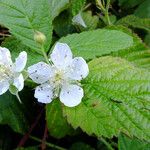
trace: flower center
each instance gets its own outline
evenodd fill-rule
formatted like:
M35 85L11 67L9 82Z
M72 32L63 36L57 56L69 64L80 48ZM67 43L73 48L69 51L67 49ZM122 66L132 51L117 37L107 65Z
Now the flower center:
M0 81L9 80L12 78L13 74L11 68L8 67L2 64L0 64Z

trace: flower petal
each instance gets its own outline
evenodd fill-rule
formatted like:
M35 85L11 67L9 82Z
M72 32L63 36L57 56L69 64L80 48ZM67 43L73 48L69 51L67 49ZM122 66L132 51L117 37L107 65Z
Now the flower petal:
M43 62L39 62L39 63L33 65L28 68L29 77L35 82L41 84L49 80L51 76L53 76L54 73L52 67L49 65Z
M0 95L4 94L9 88L9 84L8 81L0 81Z
M51 86L48 84L46 83L41 85L37 87L36 86L34 97L38 99L38 102L45 103L50 103L51 102L53 97L54 97L53 94L53 90Z
M83 26L85 29L87 26L84 21L81 15L81 13L80 13L78 14L75 16L74 16L72 20L73 24Z
M6 48L0 47L0 62L8 66L11 66L12 64L11 56L10 51Z
M20 72L23 71L24 67L25 68L27 61L27 53L24 51L20 53L18 57L17 57L14 65L16 65L14 67L16 68L14 68L16 72Z
M67 44L63 43L61 43L57 42L51 55L51 59L54 64L57 68L64 68L70 64L72 60L72 54L71 50Z
M18 77L14 78L14 82L13 85L19 90L17 91L21 91L23 89L24 85L24 79L22 74L21 73Z
M74 58L70 67L71 67L70 72L69 70L67 76L74 80L81 80L87 76L89 72L89 69L87 64L85 60L81 57L78 57Z
M82 98L84 94L83 93L83 89L77 85L71 85L67 86L64 86L61 91L60 94L60 100L63 104L64 103L65 106L72 107L76 106L80 103Z

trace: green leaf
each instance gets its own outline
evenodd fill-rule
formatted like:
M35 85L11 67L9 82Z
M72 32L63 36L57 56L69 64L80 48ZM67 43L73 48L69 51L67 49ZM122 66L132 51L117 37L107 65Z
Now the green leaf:
M150 33L149 33L145 36L144 41L150 48Z
M37 0L39 1L31 0L33 1L27 0L5 0L0 0L0 23L10 29L10 31L17 39L21 40L23 44L27 45L29 47L34 50L40 51L40 48L34 40L34 35L36 30L41 32L45 34L47 38L47 40L45 44L45 50L48 51L51 42L52 30L52 26L51 11L51 7L49 4L48 0Z
M2 43L3 48L4 47L7 47L11 52L12 57L13 61L15 61L15 57L16 59L21 51L26 51L28 56L27 64L26 67L27 67L39 62L40 61L44 61L44 57L40 54L35 52L35 51L32 50L28 47L22 44L22 42L12 37L8 38Z
M150 148L150 143L148 143L144 141L140 141L139 139L135 138L130 138L124 135L125 134L121 134L120 133L118 142L119 150L149 150Z
M144 19L137 17L133 15L128 15L130 16L127 16L121 19L116 23L119 24L129 27L138 28L146 30L150 32L150 19Z
M71 5L72 15L74 16L78 14L82 9L86 1L87 0L71 0Z
M145 0L119 0L119 5L125 8L131 8L137 5L138 5L144 1Z
M145 48L145 45L141 43L142 44L137 44L139 45L135 46L132 48L125 50L117 52L118 53L113 54L113 56L117 56L118 58L118 56L126 59L131 62L138 67L144 68L150 70L150 48L149 50L146 46Z
M87 78L82 83L85 94L81 104L74 108L64 107L63 112L67 119L70 124L75 128L80 127L84 131L90 135L94 133L97 137L102 136L110 138L114 136L118 136L121 131L131 136L135 136L143 139L150 140L150 118L149 114L150 110L150 72L143 69L136 68L130 63L120 58L116 58L109 56L92 60L89 64L89 74Z
M140 6L136 9L134 14L139 17L144 18L150 18L150 1L149 0L145 0L141 5L138 5Z
M60 39L59 42L63 42L68 44L71 48L72 51L75 56L80 56L85 58L86 59L91 59L97 56L106 55L104 54L109 54L114 51L116 51L127 48L131 47L133 44L133 38L127 34L121 31L104 29L100 29L98 30L83 32L79 34L76 33L76 34L69 35Z
M28 127L28 123L24 114L23 109L23 104L20 104L17 98L9 93L9 92L6 93L0 96L0 107L1 105L0 114L0 124L6 124L10 126L13 130L17 132L22 133L26 132L26 131Z
M96 29L97 26L99 21L99 17L95 15L93 16L92 17L92 12L90 11L86 11L88 12L82 12L81 15L85 23L85 25L88 27L85 28L81 26L81 28L79 25L79 27L81 31L92 30Z
M75 31L77 30L75 28L72 24L72 17L69 11L65 11L63 12L59 15L59 16L54 19L53 24L54 30L59 37L66 36L68 34L70 34L74 32Z
M46 117L49 133L52 136L59 139L60 138L61 138L71 133L73 130L70 125L69 125L64 117L63 117L61 104L60 104L59 100L54 100L54 101L46 106Z
M61 12L66 9L69 5L69 0L49 0L50 2L51 7L52 5L52 11L51 9L52 15L52 19L53 19L61 13L59 12Z
M135 45L131 47L120 51L114 52L110 55L114 56L124 58L126 59L138 67L144 68L150 70L150 51L148 47L147 48L143 42L142 44L142 40L135 34L129 29L122 26L114 26L116 27L112 27L112 29L117 29L123 31L129 35L133 37L134 44Z

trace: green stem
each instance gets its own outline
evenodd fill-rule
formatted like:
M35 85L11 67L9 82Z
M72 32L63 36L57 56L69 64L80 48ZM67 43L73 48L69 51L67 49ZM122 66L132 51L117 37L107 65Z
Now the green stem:
M97 0L97 3L100 8L104 13L105 9L102 4L101 0Z
M103 5L101 1L102 0L97 0L97 3L102 12L104 13L106 19L105 23L107 21L106 25L107 23L107 25L111 25L111 22L109 16L109 12L110 0L107 0L106 8L104 5L103 7Z
M109 26L110 24L111 26L111 22L109 16L109 12L110 0L107 0L107 2L105 12L105 16L107 20Z
M47 142L44 143L49 147L54 148L58 150L68 150L66 149L51 143ZM41 143L42 141L42 140L36 137L30 135L29 137L34 140Z
M17 91L16 96L20 103L22 103L22 102L18 93Z
M41 50L45 59L48 64L50 64L49 60L43 46L42 45Z
M107 142L104 138L103 139L102 137L98 139L100 140L107 146L108 150L114 150L111 145L111 144Z

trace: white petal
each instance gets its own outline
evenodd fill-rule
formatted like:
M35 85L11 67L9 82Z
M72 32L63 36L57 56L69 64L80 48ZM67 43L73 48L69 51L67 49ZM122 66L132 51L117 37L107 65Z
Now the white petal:
M89 69L87 64L85 60L81 57L78 57L74 58L70 67L71 67L71 68L67 75L69 77L72 79L77 80L81 80L87 76L89 72Z
M21 73L18 77L14 78L14 82L13 85L19 90L17 91L21 91L23 89L24 85L24 79L22 74Z
M25 68L27 61L27 53L24 51L20 53L18 57L17 57L14 65L16 65L14 67L16 68L14 68L16 72L20 72L23 71L24 67Z
M39 62L39 63L33 65L28 68L29 77L35 82L41 84L49 80L50 78L53 74L53 70L51 66L43 62Z
M4 64L9 66L12 65L11 55L9 50L6 48L0 47L0 62Z
M64 86L61 91L60 93L60 97L59 97L61 102L65 104L63 105L69 106L67 107L72 107L76 106L80 103L83 96L83 89L80 87L76 85L71 85L67 86Z
M74 16L72 20L73 24L78 25L80 25L84 27L85 29L87 27L81 15L81 13L77 14L76 16Z
M52 101L53 95L53 90L51 86L48 84L46 83L41 85L37 87L36 86L34 97L38 99L38 102L45 103L50 103Z
M0 81L0 95L4 94L9 88L9 84L8 81Z
M72 60L72 54L71 50L67 44L63 43L61 43L57 42L51 55L51 59L54 64L57 68L64 68L70 64Z

